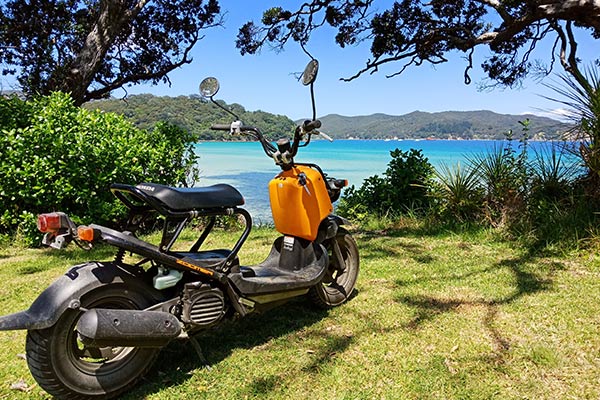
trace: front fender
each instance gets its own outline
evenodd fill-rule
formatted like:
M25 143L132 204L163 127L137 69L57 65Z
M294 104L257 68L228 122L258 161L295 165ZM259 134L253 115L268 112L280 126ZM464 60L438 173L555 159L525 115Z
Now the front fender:
M127 282L139 279L112 263L89 262L81 265L74 266L42 292L27 310L0 317L0 331L25 329L30 330L44 329L53 325L67 309L79 309L81 297L86 293L102 286ZM149 288L149 292L153 292L154 288Z
M335 214L331 214L323 220L320 224L317 237L314 241L320 244L326 240L332 238L336 236L339 228L342 225L348 225L351 223L346 219Z

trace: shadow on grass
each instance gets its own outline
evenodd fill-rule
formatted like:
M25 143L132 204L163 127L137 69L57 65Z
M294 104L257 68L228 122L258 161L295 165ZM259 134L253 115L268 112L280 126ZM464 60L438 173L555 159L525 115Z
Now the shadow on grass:
M499 267L496 266L490 267L459 274L455 273L440 276L437 274L435 278L429 277L423 277L407 279L397 279L395 282L396 286L401 287L409 287L413 285L417 285L434 281L442 281L446 282L453 281L460 281L477 275L481 275L495 270Z
M396 298L399 302L403 303L415 310L415 315L404 327L415 330L423 324L433 320L439 316L446 313L459 312L459 307L468 306L485 307L485 315L483 319L483 324L491 337L495 356L491 358L495 363L502 362L511 347L510 341L502 335L501 331L496 328L495 322L497 318L498 307L511 303L523 297L549 290L554 286L551 277L555 271L564 269L563 265L556 262L549 264L546 271L536 272L527 269L527 265L535 261L537 258L528 254L521 257L502 260L495 265L478 271L456 276L437 276L433 278L420 278L417 282L432 281L460 280L477 274L481 274L498 269L508 269L513 274L515 282L513 291L508 295L489 300L472 300L439 298L428 295L409 295ZM398 286L407 286L412 282L398 281Z
M475 235L487 229L475 224L451 224L429 223L424 220L408 219L400 221L399 225L384 229L360 232L367 238L384 237L396 238L399 237L417 238L422 237L441 237L458 234L465 235Z
M42 265L27 265L29 266L22 267L18 269L18 273L21 275L27 275L34 274L40 272L41 272L47 269L47 267Z
M362 258L372 258L379 259L389 257L395 257L406 256L406 254L410 254L414 257L422 257L423 260L431 258L431 256L425 248L419 244L407 242L401 242L395 243L396 248L391 248L388 244L384 242L379 245L375 245L371 239L369 246L362 246L359 241L359 250ZM384 236L379 238L383 240L387 240Z
M430 250L426 248L422 245L413 241L399 241L400 237L414 238L419 236L404 236L400 235L396 236L395 232L380 232L376 234L362 234L358 238L359 248L362 259L379 259L389 257L404 257L408 256L417 262L424 264L429 264L436 261L436 257L432 255ZM390 239L394 241L394 248L389 245ZM366 246L362 244L366 242Z
M314 334L319 336L319 343L322 343L316 349L312 350L312 360L309 364L304 366L299 372L309 375L317 374L321 371L323 367L333 362L336 353L342 353L349 348L354 340L352 336L337 336L328 334L324 332ZM279 388L285 388L289 382L296 378L286 373L289 372L284 370L279 373L266 375L259 377L245 385L245 390L254 397L261 398L270 394L275 390Z
M317 323L328 315L327 311L313 308L306 299L301 298L261 314L253 314L237 321L226 322L221 325L200 333L195 337L201 345L205 361L200 358L189 341L175 341L162 350L153 368L140 385L125 398L130 399L139 399L161 391L168 387L181 385L190 378L194 370L215 365L227 358L237 349L252 349L268 343L272 340L303 329ZM331 354L344 351L351 343L352 338L327 337L322 341L324 345L315 350L313 363L305 368L318 370L322 364L327 363ZM246 384L252 393L267 393L281 384L279 376L263 376L258 380Z
M422 264L430 264L435 262L438 258L432 251L421 244L424 238L436 238L441 239L458 235L472 236L475 237L486 230L482 227L475 225L448 226L436 224L419 223L418 221L409 219L404 225L386 229L370 231L361 231L356 234L361 254L361 258L377 258L401 256L404 257L409 256L415 261ZM393 241L396 248L389 246L389 241ZM399 241L398 238L406 238L408 241ZM466 243L462 243L458 246L468 246ZM367 245L361 245L362 241L368 243Z

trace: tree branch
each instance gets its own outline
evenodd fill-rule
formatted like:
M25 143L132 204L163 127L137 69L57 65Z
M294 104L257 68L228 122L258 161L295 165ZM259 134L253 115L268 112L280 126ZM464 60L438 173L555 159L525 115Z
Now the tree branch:
M277 20L270 16L272 22L261 27L251 24L252 32L246 31L245 41L237 40L242 53L255 52L267 42L279 50L291 39L305 45L313 31L327 23L337 30L336 40L341 47L367 39L372 40L371 48L372 58L368 59L365 66L350 77L340 78L344 81L351 81L368 72L376 73L382 65L398 61L402 64L398 71L387 76L395 76L405 71L408 66L426 63L437 64L447 61L445 54L457 50L466 53L465 83L470 83L469 71L473 68L473 51L478 46L488 46L492 54L486 58L483 66L491 79L508 86L516 84L530 71L533 54L539 48L538 43L554 31L558 36L555 47L560 43L562 65L577 74L577 44L572 33L572 24L586 28L595 29L594 35L600 35L600 0L529 0L515 1L493 0L448 1L436 0L410 0L396 1L384 11L369 18L373 0L360 2L348 0L306 0L295 13L286 11L285 18ZM560 27L560 21L566 21L566 28ZM551 53L552 67L555 58ZM364 22L370 19L370 25Z
M600 30L600 1L596 0L538 0L536 1L528 1L536 6L536 12L540 18L553 19L558 19L576 21L582 25Z
M177 62L164 67L152 73L145 71L142 73L122 75L121 77L111 82L105 81L100 83L104 85L102 88L89 91L85 94L84 102L103 98L112 91L131 83L137 83L144 80L157 80L160 78L169 79L167 74L184 65L192 62L192 58L189 57L189 53L197 42L201 37L196 33L191 37L190 42L184 50L182 58Z
M513 18L503 5L502 5L500 1L496 0L480 0L480 3L487 5L495 9L498 14L503 20L503 21L507 23L512 21L514 19Z

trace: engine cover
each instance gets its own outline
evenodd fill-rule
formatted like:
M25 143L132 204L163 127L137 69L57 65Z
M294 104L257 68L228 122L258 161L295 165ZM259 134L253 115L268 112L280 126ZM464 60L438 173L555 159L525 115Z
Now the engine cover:
M196 327L208 327L220 321L226 312L226 305L224 296L222 291L217 288L213 288L206 284L200 285L194 283L185 285L183 299L182 322L193 325Z

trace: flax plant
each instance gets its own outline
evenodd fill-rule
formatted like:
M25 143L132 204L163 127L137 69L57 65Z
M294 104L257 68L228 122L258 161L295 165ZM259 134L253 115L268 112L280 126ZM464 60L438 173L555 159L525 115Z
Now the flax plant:
M532 177L530 191L532 197L537 198L541 197L551 200L563 200L571 197L572 193L573 184L582 172L581 164L569 154L568 147L563 143L552 143L550 148L545 147L538 149L534 149L534 155L532 160L529 165Z
M576 153L581 159L588 170L588 176L594 196L600 194L600 75L600 71L595 67L587 67L582 75L582 79L578 80L569 75L559 75L560 83L547 85L559 95L560 99L548 98L567 107L568 117L575 125L575 129L572 130L570 139L578 142L579 146Z
M472 156L467 159L472 168L476 173L478 179L484 191L483 206L483 212L487 221L494 227L501 227L510 223L510 219L518 215L523 208L525 192L526 173L517 161L521 159L515 156L515 151L509 146L494 147L489 153Z
M478 218L480 213L480 208L483 198L483 191L480 185L476 169L469 165L462 167L460 163L453 166L443 164L434 172L438 182L436 194L438 198L442 200L440 203L441 214L455 218L457 222L465 222L474 220Z

